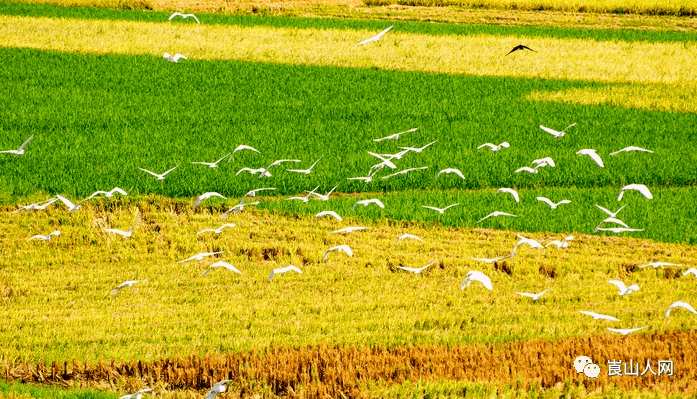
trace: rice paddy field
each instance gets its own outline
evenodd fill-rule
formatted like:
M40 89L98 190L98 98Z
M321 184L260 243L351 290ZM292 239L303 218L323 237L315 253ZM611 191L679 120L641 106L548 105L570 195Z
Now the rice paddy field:
M678 301L696 305L697 268L697 147L697 27L693 1L615 1L349 2L263 2L77 1L0 2L0 150L16 150L31 136L22 154L0 153L0 398L116 398L146 388L165 398L203 398L217 381L230 380L220 398L453 398L462 397L583 398L694 397L697 393L696 313L668 306ZM18 211L18 207L61 195L77 203L95 191L121 187L129 195L90 199L71 212L59 201L43 210ZM607 215L595 205L619 212L616 217L637 231L617 233L595 229ZM575 371L576 357L589 356L601 369L597 379ZM567 248L518 246L521 236L545 243L572 235ZM421 148L390 159L396 165L372 172L370 167L404 147ZM225 215L249 190L272 187L247 201L242 212ZM269 169L271 176L252 175L242 168L264 168L279 159L298 159ZM493 291L476 281L465 287L470 270L489 276ZM555 163L529 173L515 171L547 156ZM639 285L638 291L622 296L608 279ZM313 190L324 194L335 188L328 200L289 200ZM195 11L200 21L168 19L172 11ZM646 185L652 200L636 191L619 192L627 184ZM257 149L237 151L213 168L191 162L216 162L241 145ZM241 271L207 270L216 261L225 261ZM374 43L355 45L392 25L393 29ZM611 375L610 364L625 361L625 375ZM620 321L595 320L581 310L613 316ZM537 197L571 201L552 209ZM576 152L594 148L604 165ZM644 328L623 337L606 328ZM303 273L268 274L291 264ZM201 252L219 252L210 258L180 262ZM496 152L479 145L505 142L511 145ZM648 374L626 374L630 360ZM539 126L560 130L574 123L557 139ZM367 199L379 199L385 207L355 205ZM658 374L658 362L671 361L672 371ZM187 55L177 63L166 61L163 53ZM27 239L58 230L49 242ZM162 173L176 167L163 181L141 169ZM193 205L207 191L223 195ZM333 209L343 220L313 215ZM130 239L106 231L132 228ZM139 281L111 295L113 289L129 279ZM518 294L548 291L538 301ZM308 168L319 159L309 175L284 170ZM347 234L334 231L351 226L367 227ZM616 153L629 145L651 150ZM348 244L351 254L326 250ZM520 200L497 189L514 187ZM484 218L495 210L516 215ZM411 129L394 140L374 140ZM221 233L201 232L234 223ZM442 208L458 204L441 214L423 206ZM533 49L508 53L520 43ZM661 267L642 267L656 261L672 263ZM438 172L457 168L464 177ZM406 271L431 264L419 275ZM405 233L419 238L397 240Z

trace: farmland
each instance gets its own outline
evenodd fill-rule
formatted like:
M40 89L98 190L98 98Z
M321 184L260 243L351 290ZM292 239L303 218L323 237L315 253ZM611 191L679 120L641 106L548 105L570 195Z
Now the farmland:
M604 2L498 2L458 5L516 13L512 8L551 10L550 24L461 24L418 22L440 7L406 10L372 5L326 2L327 9L308 5L246 16L243 3L231 3L214 14L197 13L202 23L167 19L174 2L75 2L102 8L67 8L49 4L0 3L0 149L15 149L33 134L23 156L0 155L0 378L42 385L0 382L0 397L115 397L148 386L165 398L199 398L218 380L233 378L224 397L561 397L658 397L695 394L695 314L675 308L667 318L665 309L676 300L695 304L695 278L682 272L697 264L696 152L694 134L697 128L697 29L692 29L691 2ZM675 376L608 377L608 360L675 360ZM72 213L59 204L38 212L12 213L19 206L61 194L75 200L118 185L129 195L89 200ZM367 183L347 178L364 176L378 160L366 152L395 153L402 147L430 144L427 149L394 160L397 170L382 169ZM631 13L617 18L634 28L616 30L599 15L579 18L598 22L597 29L580 29L561 13L578 10ZM605 215L595 204L614 210L627 205L618 218L641 231L620 234L592 231ZM580 353L590 355L602 371L598 380L577 376L570 364ZM519 234L545 242L574 234L568 248L516 246ZM219 217L251 189L273 186L240 213ZM375 19L297 18L286 14L303 10L329 17L376 11ZM476 283L461 290L462 279L473 269L491 277L493 292ZM552 157L557 164L530 175L514 171L540 157ZM282 158L301 160L270 169L273 176L261 179L239 169L262 168ZM317 187L322 194L337 186L329 201L287 201ZM404 16L384 38L365 47L354 44L394 23L393 15ZM190 162L218 160L243 143L260 151L239 151L213 169ZM647 184L654 199L629 191L618 201L619 188L630 183ZM620 297L609 278L640 285L639 291ZM242 272L204 271L217 259L231 263ZM597 149L605 167L574 153L585 148ZM193 210L193 198L213 190L229 198L209 199ZM606 327L647 327L626 337L611 334ZM560 129L576 122L563 138L554 138L538 126ZM592 320L581 309L613 315L622 321ZM223 252L203 261L178 262L198 252ZM161 172L180 165L162 182L137 168ZM355 206L356 200L379 198L386 208ZM124 239L104 229L127 229L135 222L133 237ZM47 243L27 238L55 230L62 232ZM290 265L303 271L269 277L271 270ZM476 148L484 142L511 144L497 152ZM343 221L312 216L329 208L344 217ZM162 59L163 52L187 54L178 65ZM553 210L535 198L572 201ZM128 279L142 281L111 296L110 291ZM345 234L331 233L345 226L368 226L366 230ZM424 170L384 179L390 172L426 166ZM306 168L322 156L309 176L283 170ZM549 291L537 302L515 293ZM630 145L654 151L609 154ZM460 204L441 215L422 206L442 206ZM680 265L658 268L638 266L660 260ZM394 141L372 140L417 127ZM444 168L458 168L465 176L435 175ZM327 248L348 244L354 253L329 252ZM519 42L536 50L506 54ZM512 255L489 265L473 259ZM520 202L496 189L517 188ZM494 210L517 215L481 220ZM198 232L234 222L220 234ZM424 240L397 241L406 232ZM434 263L421 274L404 271ZM242 15L225 15L238 6Z

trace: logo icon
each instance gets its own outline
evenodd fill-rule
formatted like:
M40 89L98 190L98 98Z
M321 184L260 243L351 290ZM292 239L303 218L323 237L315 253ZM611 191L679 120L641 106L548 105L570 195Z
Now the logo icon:
M592 378L597 378L600 373L600 369L598 365L593 363L593 362L589 357L585 356L580 356L575 359L574 363L574 367L577 373L584 373L587 377Z

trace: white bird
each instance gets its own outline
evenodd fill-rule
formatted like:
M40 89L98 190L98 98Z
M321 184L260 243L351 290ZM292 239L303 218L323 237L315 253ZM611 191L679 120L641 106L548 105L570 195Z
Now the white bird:
M586 155L591 157L600 167L604 167L603 161L600 157L596 152L596 150L592 149L583 149L576 152L577 155Z
M383 35L392 29L393 29L394 25L392 25L371 38L366 39L356 44L358 47L358 45L362 45L379 40Z
M210 271L214 269L221 268L221 267L236 273L241 274L241 273L237 268L230 264L226 262L222 261L219 261L212 264L203 272L202 276L206 276Z
M222 380L213 385L213 386L208 392L205 398L206 399L215 399L217 393L221 393L226 391L226 387L225 384L233 380Z
M144 280L133 280L124 282L110 292L111 295L117 295L120 290L124 288L129 287L135 284L149 281L146 279Z
M537 174L539 166L532 168L525 166L520 168L519 168L514 171L516 173L523 172L527 172L533 174Z
M15 158L16 157L20 155L23 155L25 151L24 150L25 146L33 139L34 135L32 135L16 150L10 150L0 151L0 153L8 153L15 154Z
M270 190L272 191L277 189L272 187L268 187L266 188L260 188L251 190L244 194L242 201L247 197L256 197L256 195L258 192Z
M413 239L419 241L423 241L420 237L410 234L406 233L397 238L397 243L398 243L406 239Z
M230 156L231 156L232 153L229 153L224 156L216 161L211 163L209 162L190 162L193 164L200 164L208 166L211 168L216 168L221 161Z
M509 213L498 211L494 211L496 212L493 212L476 222L477 223L479 223L487 219L487 218L494 217L503 216L516 217L518 216Z
M689 304L685 302L677 301L676 301L669 306L665 314L666 319L667 318L673 308L683 308L691 312L692 313L697 314L697 311Z
M551 134L557 138L563 137L566 133L566 130L576 125L576 123L573 123L560 131L557 131L553 129L540 125L540 128L544 131Z
M212 232L216 234L221 234L223 230L224 229L228 227L235 227L237 226L233 223L226 223L217 229L204 229L198 232L197 235L199 235L208 232Z
M113 233L121 235L124 239L129 238L133 235L132 234L134 228L142 219L139 217L136 221L130 228L128 231L124 231L117 229L104 229L105 232L109 233Z
M336 212L329 210L325 211L322 211L318 213L315 215L313 220L319 217L327 216L331 216L338 220L339 221L343 221L343 218L336 213Z
M194 209L203 201L209 198L214 197L219 197L224 199L228 199L227 198L220 194L216 192L206 192L197 198L193 207Z
M440 208L429 206L422 205L423 208L430 209L436 211L440 214L442 215L448 209L452 207L460 205L459 203L455 203L447 206L444 208Z
M622 198L625 191L626 190L634 190L638 191L644 196L648 199L653 199L653 197L647 186L646 186L642 184L630 184L623 187L618 197L619 202Z
M639 331L645 329L649 327L647 326L645 327L629 329L621 329L611 328L607 327L607 328L609 331L619 333L625 336L633 332Z
M509 257L510 256L501 256L503 257L489 258L479 258L471 257L472 260L484 262L488 264L491 264L499 261Z
M680 264L670 263L666 262L659 261L637 266L640 268L645 268L650 266L654 268L657 268L663 266L683 266Z
M386 140L395 140L399 138L402 134L414 132L418 130L418 128L412 128L405 131L396 133L382 138L372 140L375 142L380 142Z
M259 153L260 153L260 151L250 146L246 145L240 145L234 149L231 154L233 155L237 152L242 150L246 150L253 151ZM232 160L232 156L231 155L228 159L228 163Z
M280 159L282 160L277 160L273 162L268 166L261 171L260 174L259 178L269 175L268 172L272 167L277 166L283 163L288 162L292 162L299 163L302 161L295 159Z
M622 296L627 295L633 292L635 292L639 290L639 286L635 284L631 285L628 288L622 281L616 280L609 280L608 282L611 284L616 285L619 290L619 295Z
M294 271L302 274L303 273L300 269L293 265L290 265L285 267L272 270L272 271L269 277L269 281L271 281L275 274L280 274L285 273L290 271Z
M47 235L35 235L30 238L26 240L27 242L36 239L46 241L50 241L52 236L57 236L61 235L61 232L56 230L52 232Z
M645 230L643 229L639 229L620 227L608 228L604 228L596 227L595 231L608 231L618 234L616 233L631 232L641 232Z
M503 148L509 148L510 144L507 142L503 142L498 145L497 145L490 143L485 143L476 148L479 149L486 147L490 148L491 151L494 152L501 150Z
M448 169L444 169L439 172L438 173L435 178L437 179L442 173L448 174L452 173L457 175L458 176L463 179L465 179L465 178L462 172L459 170L455 168L446 168Z
M520 292L514 291L516 294L528 297L532 299L534 301L538 300L544 294L554 288L555 287L552 287L548 289L536 294Z
M336 186L331 189L328 193L324 195L317 193L313 193L314 196L323 201L328 201L330 196L338 186L337 184Z
M368 174L368 176L362 177L355 177L347 178L347 180L361 180L365 182L365 183L369 183L372 181L373 177L378 170L377 169L371 173Z
M29 205L23 206L20 205L18 209L12 212L14 213L18 213L24 210L42 210L49 206L55 202L58 201L58 198L49 198L49 199Z
M689 268L689 269L685 271L682 275L683 277L689 275L687 274L691 274L697 277L697 269L693 268Z
M60 195L56 195L57 199L59 200L65 204L68 209L68 213L69 212L75 211L80 209L80 205L81 203L86 201L88 199L83 199L83 200L75 204L74 204L69 200L67 198L63 197Z
M258 201L254 201L256 202L246 203L241 203L234 206L230 209L222 214L221 213L221 218L226 218L231 214L229 213L234 213L236 214L240 212L244 209L245 206L252 206L257 205L261 202Z
M203 260L204 257L207 257L212 256L217 254L221 254L225 251L220 251L216 252L206 252L197 254L192 256L188 258L177 262L178 263L182 263L193 260L199 260L197 261Z
M599 225L595 227L594 232L597 232L601 227L604 223L614 223L619 225L625 228L629 228L629 226L624 222L616 218L610 217L607 218L601 221Z
M360 200L355 203L352 208L352 212L356 207L358 205L362 205L366 208L369 204L373 203L380 207L384 209L385 207L383 203L378 199L368 199L364 200Z
M308 169L286 169L286 171L300 173L304 174L309 175L314 167L323 157L322 155L318 160L313 163Z
M178 12L174 12L169 18L168 20L170 21L177 16L180 16L185 19L192 17L197 23L201 24L197 17L193 14L185 14Z
M541 243L533 239L531 239L524 237L517 233L517 237L519 240L516 244L514 249L521 245L527 244L528 245L532 248L538 249L543 247Z
M309 191L307 195L303 197L291 197L284 199L287 200L300 200L305 203L307 203L308 202L310 198L319 187L318 185L316 188L311 191Z
M106 198L110 198L114 196L117 192L118 193L122 195L128 195L125 191L118 187L114 187L111 191L97 191L90 195L87 199L88 200L103 194Z
M349 257L353 256L353 253L351 249L348 245L341 245L333 247L332 247L328 249L325 253L323 260L323 263L327 258L330 252L338 251L342 251L346 253Z
M181 54L177 53L173 56L168 53L164 53L163 58L167 59L169 61L174 63L178 63L180 59L188 59L187 57Z
M470 285L472 281L477 281L484 285L488 290L492 291L493 287L492 283L489 277L482 273L478 271L471 271L466 274L461 285L462 290Z
M260 172L263 176L267 177L271 177L272 176L265 168L251 169L253 168L244 167L239 170L236 174L236 176L243 172L250 172L250 174L254 175Z
M605 208L601 206L596 204L595 206L607 214L612 218L615 218L620 211L625 207L629 204L626 204L619 208L616 212L612 212Z
M638 151L642 152L653 153L653 151L634 146L630 146L611 153L609 154L612 156L616 155L622 152Z
M400 149L410 152L420 153L427 148L432 145L436 143L438 140L429 143L424 146L419 148L417 147L397 147ZM399 154L405 155L400 152Z
M410 152L409 148L411 148L412 147L407 147L407 149L403 149L403 150L397 153L393 154L377 154L380 155L380 156L390 160L391 161L392 159L396 159L400 160L403 156ZM377 168L377 165L373 166Z
M570 202L572 201L566 199L562 200L557 203L552 202L551 200L545 197L537 197L536 199L539 201L547 203L551 208L552 209L556 209L559 205L572 203Z
M591 316L595 320L603 320L616 321L620 321L620 320L614 317L593 312L589 311L580 311L580 313Z
M391 169L395 169L397 168L395 164L391 162L391 161L390 157L383 156L383 155L367 151L368 154L377 158L381 160L382 162L372 166L370 170L377 168L378 170L383 168L385 166L389 167Z
M368 227L350 226L351 227L347 227L334 231L330 232L332 233L350 233L354 231L358 231L368 229Z
M141 394L152 391L152 389L148 388L146 388L132 394L122 396L118 399L142 399L143 395Z
M172 168L161 174L158 174L154 172L138 167L138 169L154 176L158 179L156 180L164 180L166 175L168 174L180 166L180 164Z
M438 262L439 261L436 261L432 262L423 267L419 268L413 268L409 267L397 266L396 267L403 270L411 272L415 274L419 274L427 268L434 264Z
M574 239L574 235L570 235L566 237L561 241L555 240L551 241L545 245L545 248L551 245L555 245L558 248L567 248L569 244L568 242Z
M500 188L494 193L497 194L500 192L507 193L511 194L514 198L516 202L520 202L519 195L517 191L513 189L509 188Z
M544 157L546 158L536 159L531 162L536 165L537 168L539 168L547 166L555 167L556 165L554 161L551 157Z

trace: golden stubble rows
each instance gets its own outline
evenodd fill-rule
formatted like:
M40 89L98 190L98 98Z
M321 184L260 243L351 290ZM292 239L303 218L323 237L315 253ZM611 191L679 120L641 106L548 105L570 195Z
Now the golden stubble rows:
M455 35L435 36L401 33L398 26L379 41L365 46L355 46L357 42L378 33L373 31L322 29L295 29L289 28L192 25L119 21L65 19L0 16L0 47L20 47L93 54L118 54L162 56L164 52L185 54L191 63L201 60L236 60L240 61L362 68L487 76L508 76L625 83L680 83L697 81L697 45L685 43L657 43L606 41L487 35L459 36ZM536 53L520 52L505 56L509 49L520 42L540 52Z

